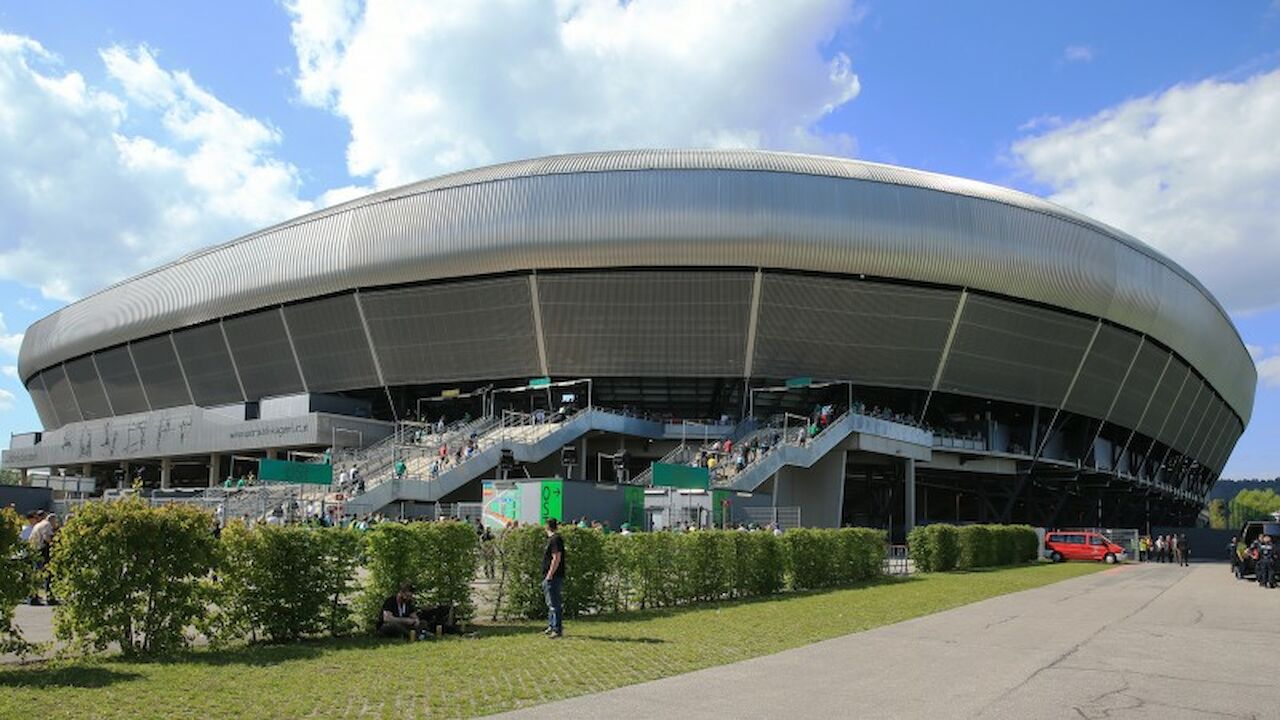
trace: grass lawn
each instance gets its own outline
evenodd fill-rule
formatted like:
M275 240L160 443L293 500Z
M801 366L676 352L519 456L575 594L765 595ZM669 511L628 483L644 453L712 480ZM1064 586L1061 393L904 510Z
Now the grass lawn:
M222 651L199 650L161 661L138 663L112 658L0 667L0 717L149 718L364 717L413 718L481 715L604 690L754 657L955 607L1003 594L1032 588L1103 569L1102 564L1068 563L1035 565L979 572L930 575L832 591L570 621L565 639L553 642L542 637L537 622L481 628L481 638L414 643L367 639L330 640L286 646L251 646Z

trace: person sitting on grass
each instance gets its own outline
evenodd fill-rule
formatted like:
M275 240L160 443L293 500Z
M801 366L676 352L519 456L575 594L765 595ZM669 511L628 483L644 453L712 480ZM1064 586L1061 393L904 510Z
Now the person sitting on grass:
M377 623L378 634L388 637L410 637L420 629L425 627L419 620L417 609L413 601L413 588L411 584L406 582L401 585L397 593L387 598L382 607L381 614Z

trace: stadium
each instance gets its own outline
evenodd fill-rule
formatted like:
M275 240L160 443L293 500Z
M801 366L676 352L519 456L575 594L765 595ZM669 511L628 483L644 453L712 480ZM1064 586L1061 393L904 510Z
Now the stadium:
M157 488L213 486L259 459L332 457L332 473L358 466L366 486L345 496L352 513L479 501L483 481L509 475L648 484L654 464L711 466L714 487L763 498L810 526L856 524L890 528L896 537L917 522L978 521L1113 527L1192 523L1250 418L1256 380L1253 362L1223 308L1191 274L1141 241L1036 197L974 181L860 161L767 151L611 151L548 157L462 172L379 193L303 216L174 261L80 300L36 322L25 334L18 367L44 429L12 438L3 466L93 479L95 493L134 476Z

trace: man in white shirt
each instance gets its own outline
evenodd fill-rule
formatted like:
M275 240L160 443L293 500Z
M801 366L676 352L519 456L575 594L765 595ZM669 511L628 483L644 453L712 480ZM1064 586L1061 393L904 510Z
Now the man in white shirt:
M56 516L51 513L45 515L42 510L40 520L32 527L28 541L31 547L37 576L44 575L45 596L47 604L53 605L58 604L51 592L51 577L47 570L49 562L53 537L56 529ZM40 604L37 596L33 594L30 600L32 605Z

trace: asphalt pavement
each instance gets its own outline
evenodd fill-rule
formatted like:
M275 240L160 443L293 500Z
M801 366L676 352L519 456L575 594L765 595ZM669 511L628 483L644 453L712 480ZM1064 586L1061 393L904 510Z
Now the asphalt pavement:
M1231 577L1225 564L1206 563L1189 566L1132 563L1038 589L1007 595L941 613L742 662L540 706L500 716L508 718L570 718L676 717L686 720L701 718L1010 718L1160 718L1280 718L1280 675L1274 671L1280 630L1275 622L1280 594Z

